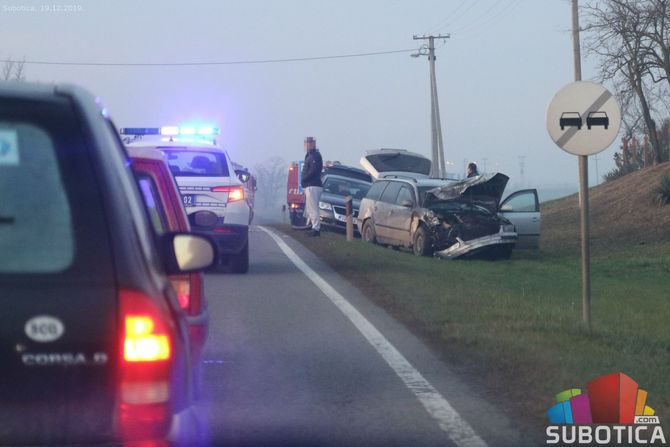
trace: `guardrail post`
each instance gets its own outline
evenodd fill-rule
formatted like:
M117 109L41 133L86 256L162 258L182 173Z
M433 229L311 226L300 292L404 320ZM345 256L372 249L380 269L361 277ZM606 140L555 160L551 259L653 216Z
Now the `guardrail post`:
M346 237L347 241L353 241L353 228L352 205L352 201L353 197L350 195L345 197L345 204L346 226Z

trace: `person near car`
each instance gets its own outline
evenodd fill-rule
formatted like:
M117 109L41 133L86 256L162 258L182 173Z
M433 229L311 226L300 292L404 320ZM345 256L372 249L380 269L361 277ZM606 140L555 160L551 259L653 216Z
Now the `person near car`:
M470 178L479 175L478 169L476 163L472 162L470 162L467 167L467 178Z
M302 173L301 184L305 193L305 214L308 220L311 224L311 229L310 236L320 236L320 230L319 201L322 191L321 175L323 166L322 156L316 147L316 140L312 137L307 137L304 142L305 151L306 153Z

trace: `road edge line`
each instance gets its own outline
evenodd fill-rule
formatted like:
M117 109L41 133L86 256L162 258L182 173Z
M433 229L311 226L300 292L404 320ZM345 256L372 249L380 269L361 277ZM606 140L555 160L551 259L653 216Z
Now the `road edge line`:
M263 226L256 226L272 238L293 264L309 278L352 323L394 371L410 391L414 394L425 409L437 422L439 426L458 447L487 447L486 443L460 415L453 407L410 363L348 300L304 262L295 251L286 244L277 233Z

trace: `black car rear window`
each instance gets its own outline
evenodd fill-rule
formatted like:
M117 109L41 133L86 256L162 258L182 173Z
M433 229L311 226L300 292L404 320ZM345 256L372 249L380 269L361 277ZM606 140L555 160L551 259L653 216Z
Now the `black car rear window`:
M205 177L226 177L230 176L225 155L220 153L205 151L183 150L163 150L166 156L171 171L174 176Z
M0 271L9 273L30 272L61 272L71 265L74 257L75 246L70 203L61 176L53 141L44 129L31 123L2 120L0 124L0 254Z
M370 188L371 184L341 177L328 177L323 184L323 191L334 195L345 196L351 195L355 199L359 200L366 196Z
M44 100L0 98L0 275L3 281L23 281L22 277L28 275L35 280L61 283L108 281L111 276L111 251L99 186L93 171L93 164L82 133L82 128L68 99L61 97Z

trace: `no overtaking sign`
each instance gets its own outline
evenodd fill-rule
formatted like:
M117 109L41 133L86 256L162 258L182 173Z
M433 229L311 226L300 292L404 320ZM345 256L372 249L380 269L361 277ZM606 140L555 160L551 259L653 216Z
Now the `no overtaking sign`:
M578 81L563 87L554 97L550 103L547 112L547 129L552 140L561 148L567 152L576 155L593 155L608 148L616 138L619 130L621 119L621 113L617 101L609 91L601 85L592 82Z

